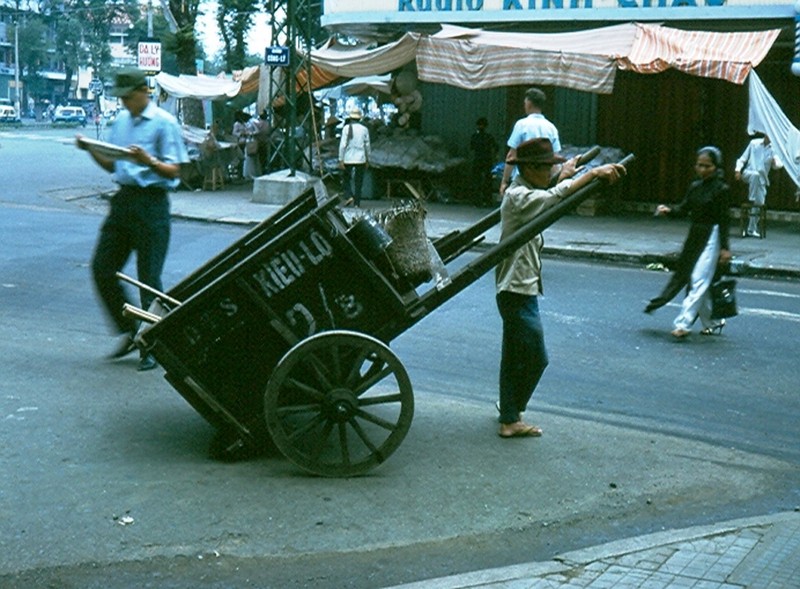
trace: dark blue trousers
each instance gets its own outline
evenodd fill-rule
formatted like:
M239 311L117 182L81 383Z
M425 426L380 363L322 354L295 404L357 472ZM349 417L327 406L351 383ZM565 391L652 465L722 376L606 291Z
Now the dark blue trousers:
M537 297L503 291L497 294L496 300L503 324L502 354L500 368L499 387L500 423L513 423L519 420L519 413L524 411L549 362L545 346L543 328L540 318Z
M119 332L133 333L136 327L136 321L123 315L123 304L128 302L122 285L115 273L123 269L132 252L136 252L138 281L163 292L161 277L170 238L170 216L168 195L165 189L123 186L111 199L111 209L101 228L92 263L93 278L99 295L108 313ZM155 296L140 288L141 307L146 311Z
M343 181L345 200L353 198L355 206L359 206L361 201L364 176L366 169L366 164L345 164L345 168Z

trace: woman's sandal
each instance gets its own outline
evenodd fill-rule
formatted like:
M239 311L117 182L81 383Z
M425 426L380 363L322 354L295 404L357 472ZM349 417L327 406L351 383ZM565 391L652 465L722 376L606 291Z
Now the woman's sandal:
M687 337L691 334L691 331L678 328L672 331L671 334L673 337L679 340L683 339Z
M700 334L706 336L717 335L721 335L722 331L726 324L724 318L720 323L714 326L705 328L701 330Z

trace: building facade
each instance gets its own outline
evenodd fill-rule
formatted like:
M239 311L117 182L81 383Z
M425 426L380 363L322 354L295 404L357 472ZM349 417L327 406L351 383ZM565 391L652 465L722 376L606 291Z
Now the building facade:
M38 68L36 88L27 88L25 82L28 72L21 70L17 73L15 42L16 25L23 27L27 19L35 15L35 6L26 4L18 10L15 0L0 0L0 98L14 103L19 97L22 116L34 114L40 117L48 104L53 105L94 101L95 97L91 83L95 76L92 68L88 66L80 66L72 75L69 88L65 88L66 74L64 63L57 56L55 49L55 36L54 24L50 24L41 41L46 48L46 59ZM131 30L131 21L125 17L115 19L110 26L109 44L113 66L136 66L137 58L126 46ZM20 80L19 93L16 87L17 76Z
M612 146L637 155L620 198L641 205L680 200L693 174L692 166L696 149L709 144L720 146L726 158L725 171L737 200L746 198L744 187L733 182L733 163L747 144L748 86L669 71L651 75L618 71L612 94L601 95L555 87L544 87L550 98L545 114L558 125L563 144ZM778 39L756 72L794 125L800 128L800 79L791 73L795 55L795 10L792 2L769 0L370 0L325 0L322 24L329 32L380 42L390 40L407 31L434 33L443 23L501 31L542 33L584 30L624 22L657 22L679 29L731 32L782 29ZM473 91L423 83L419 84L425 101L421 131L442 136L457 154L464 151L475 120L481 115L490 119L490 129L503 144L514 122L522 115L523 86ZM784 171L774 172L767 205L772 209L800 211L795 195L797 187Z

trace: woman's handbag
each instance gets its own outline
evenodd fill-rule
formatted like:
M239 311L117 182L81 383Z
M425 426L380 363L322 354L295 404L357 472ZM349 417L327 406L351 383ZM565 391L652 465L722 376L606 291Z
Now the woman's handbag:
M711 319L721 319L735 316L738 314L737 309L735 292L736 284L736 280L731 278L720 278L711 284L710 291L712 306Z

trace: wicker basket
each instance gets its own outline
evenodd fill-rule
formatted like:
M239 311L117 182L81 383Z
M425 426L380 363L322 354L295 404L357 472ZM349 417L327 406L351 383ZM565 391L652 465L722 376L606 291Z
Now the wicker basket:
M392 243L387 247L386 252L396 271L407 280L416 285L426 282L432 277L432 272L430 256L424 222L426 214L425 210L419 202L401 203L387 211L381 213L378 219L392 239Z

